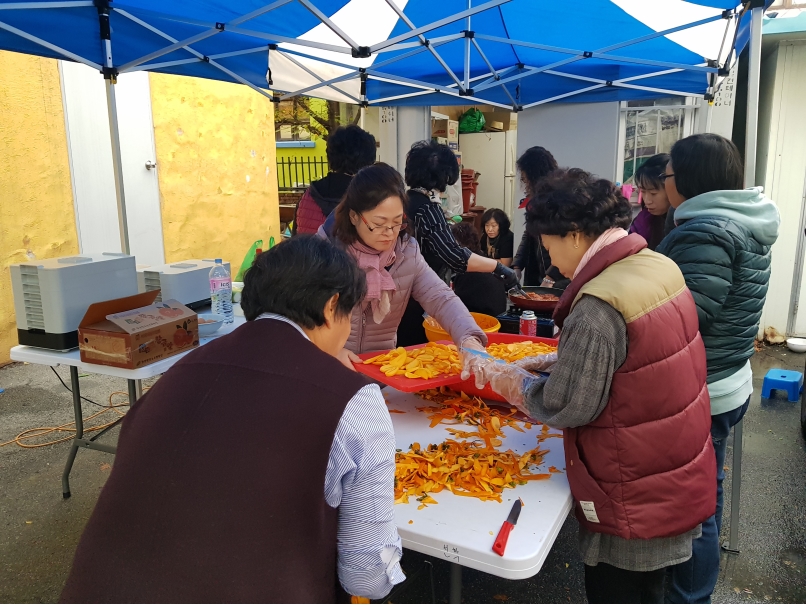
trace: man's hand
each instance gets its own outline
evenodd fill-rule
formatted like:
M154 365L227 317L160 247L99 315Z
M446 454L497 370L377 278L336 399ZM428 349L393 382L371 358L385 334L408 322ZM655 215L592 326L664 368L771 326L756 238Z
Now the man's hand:
M354 364L363 362L357 355L350 351L346 349L342 349L336 356L339 361L349 369L356 372Z

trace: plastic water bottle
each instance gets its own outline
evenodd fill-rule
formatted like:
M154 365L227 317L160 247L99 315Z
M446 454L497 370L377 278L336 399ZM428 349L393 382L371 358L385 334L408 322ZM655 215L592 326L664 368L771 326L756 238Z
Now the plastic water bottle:
M218 314L224 317L224 323L228 324L233 322L234 316L232 305L232 281L229 273L223 264L222 259L215 259L215 265L209 272L212 313Z

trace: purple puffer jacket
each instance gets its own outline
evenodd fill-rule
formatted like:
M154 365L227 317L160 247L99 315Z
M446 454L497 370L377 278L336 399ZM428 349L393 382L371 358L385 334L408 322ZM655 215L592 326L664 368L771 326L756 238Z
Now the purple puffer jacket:
M391 310L379 325L375 322L368 302L354 308L351 317L351 333L346 345L347 349L357 354L373 351L389 350L396 347L397 329L410 297L418 301L428 315L433 316L450 335L453 341L459 345L468 337L475 337L486 346L487 339L462 302L428 265L422 255L415 239L407 235L397 241L395 248L396 259L389 271L396 285L396 290L391 301ZM320 228L318 235L327 238L324 228Z

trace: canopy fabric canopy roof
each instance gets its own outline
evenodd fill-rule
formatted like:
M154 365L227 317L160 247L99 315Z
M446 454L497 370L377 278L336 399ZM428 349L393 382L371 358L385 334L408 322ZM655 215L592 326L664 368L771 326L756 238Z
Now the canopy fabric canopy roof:
M732 61L747 39L747 22L736 0L579 0L570 4L545 0L166 0L36 0L22 1L0 0L0 49L83 62L113 78L118 73L145 70L243 83L264 93L279 91L284 99L301 94L354 103L404 105L486 104L522 108L553 101L606 101L675 95L706 95L718 84L719 68Z

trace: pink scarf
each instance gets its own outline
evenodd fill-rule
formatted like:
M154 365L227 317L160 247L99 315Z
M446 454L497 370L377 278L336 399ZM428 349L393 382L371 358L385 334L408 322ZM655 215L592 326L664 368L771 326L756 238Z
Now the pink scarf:
M356 260L359 266L366 273L367 287L367 295L365 299L371 303L375 323L381 323L391 309L391 294L397 289L392 277L386 268L394 263L396 257L394 247L386 251L380 252L360 242L356 241L348 247L348 251Z
M628 232L622 228L611 228L600 235L586 252L580 262L574 273L575 279L589 261L600 251L607 246L616 242L627 236Z

